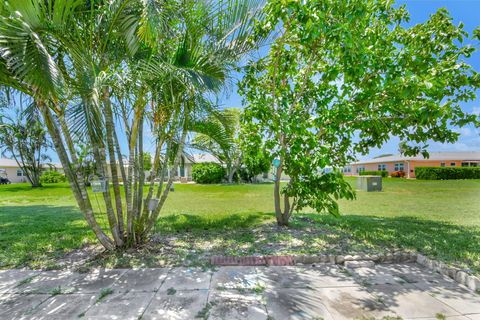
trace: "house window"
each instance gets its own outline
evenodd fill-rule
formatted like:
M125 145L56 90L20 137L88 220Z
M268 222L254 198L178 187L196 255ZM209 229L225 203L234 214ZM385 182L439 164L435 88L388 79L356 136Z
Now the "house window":
M386 171L386 164L379 164L378 167L378 171Z
M462 162L461 165L463 167L468 167L469 165L469 163L467 162Z
M449 165L453 167L457 165L456 164L455 162L451 162L453 163L449 163L451 164Z
M445 162L441 162L440 165L441 167L445 167L446 163L445 165Z
M23 171L21 169L17 169L16 173L17 177L22 177L23 175Z
M404 163L395 163L394 166L394 171L404 171Z
M357 173L359 173L365 171L365 167L361 166L363 167L357 167Z

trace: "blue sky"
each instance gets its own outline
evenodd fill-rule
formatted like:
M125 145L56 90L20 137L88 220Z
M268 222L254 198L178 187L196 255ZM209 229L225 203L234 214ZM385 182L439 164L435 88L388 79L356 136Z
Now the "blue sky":
M407 1L396 1L397 4L406 4L407 9L410 13L411 20L408 25L412 25L423 22L432 14L442 7L447 8L456 24L462 22L466 31L470 33L478 26L480 26L480 0L413 0ZM444 144L433 142L429 143L429 151L480 151L480 130L473 127L465 127L458 130L460 134L459 140L453 144ZM222 107L242 107L242 98L238 95L236 85L232 85L220 99L220 103ZM397 153L399 140L393 137L389 142L384 145L381 149L372 149L368 155L363 156L359 155L360 159L372 157L384 153ZM466 103L461 107L467 112L474 112L480 115L480 90L477 99L472 102ZM467 62L473 66L475 70L480 71L480 52L476 52ZM475 48L480 48L478 41L469 41ZM242 78L240 74L235 75L237 81Z

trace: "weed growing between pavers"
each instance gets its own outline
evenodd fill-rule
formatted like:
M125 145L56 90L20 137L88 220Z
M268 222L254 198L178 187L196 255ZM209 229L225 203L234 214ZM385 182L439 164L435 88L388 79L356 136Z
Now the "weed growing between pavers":
M176 289L172 288L169 288L167 291L167 295L174 295L176 293Z
M31 276L24 279L20 281L17 285L17 287L20 286L31 283L36 276L37 278L37 275L33 275L35 276Z
M105 298L107 296L113 293L113 290L110 288L102 288L100 291L99 297L98 297L96 302L98 303L99 302Z

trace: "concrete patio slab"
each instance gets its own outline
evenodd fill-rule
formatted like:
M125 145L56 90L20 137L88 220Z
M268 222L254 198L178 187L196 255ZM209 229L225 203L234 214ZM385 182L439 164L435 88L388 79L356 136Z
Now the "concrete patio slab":
M74 319L81 315L86 319L195 319L277 319L382 319L400 317L405 320L416 319L480 320L480 295L450 281L443 276L413 264L394 264L348 270L338 266L325 264L317 266L221 267L213 271L196 268L168 268L129 270L110 270L100 269L85 273L54 271L28 273L22 270L16 270L0 272L0 284L12 292L0 294L0 320L20 319L47 320ZM106 296L98 302L103 288Z
M140 318L156 293L152 292L122 292L120 293L114 293L106 297L91 307L85 314L85 318L90 319L109 319L136 320Z
M237 291L211 291L208 302L211 306L209 313L208 319L214 320L233 319L267 320L268 316L265 304L262 301L262 297L260 294L248 293L240 293Z
M127 269L95 269L88 273L81 273L77 278L72 284L75 293L91 293L98 294L102 289L111 287L117 280L127 272Z
M0 293L15 292L14 288L23 282L29 282L36 275L40 274L40 271L26 270L18 270L15 269L11 270L0 270Z
M33 277L25 279L15 287L11 290L16 293L36 293L51 294L61 292L73 292L73 282L81 276L77 273L69 271L45 271L33 276Z
M34 320L59 320L80 318L89 308L95 304L97 296L92 294L69 294L67 295L58 295L51 297L38 306L33 314L29 319Z
M301 319L320 319L329 320L334 319L323 302L319 297L317 291L306 288L279 288L275 290L268 289L264 294L266 301L268 315L272 318L277 320L282 319L300 320Z
M118 280L114 282L111 288L114 292L139 291L157 291L160 287L165 279L169 270L168 268L162 269L156 268L158 269L147 269L129 270L121 276Z
M368 288L370 292L374 295L394 313L403 318L435 317L438 313L445 316L458 316L460 313L418 288L411 284L396 285L376 285Z
M323 303L334 319L382 319L386 317L394 317L397 315L388 309L380 300L367 292L364 288L354 287L340 287L338 288L326 288L316 289L319 298Z
M351 275L335 265L324 264L326 265L314 266L304 266L300 267L294 266L286 266L256 267L261 285L271 288L315 288L332 287L359 286Z
M211 287L213 289L236 289L234 288L243 289L251 289L255 288L258 284L258 276L254 267L239 267L233 266L231 267L219 267L213 275L212 274Z
M207 312L206 307L208 295L209 294L208 290L196 290L192 291L181 291L171 292L159 291L153 298L144 313L141 319L154 320L174 320L193 319L198 316L204 314L201 312Z
M448 305L457 311L462 314L480 314L480 295L467 290L460 287L455 288L451 287L443 288L437 286L433 289L427 290L428 293L436 299Z
M7 298L3 299L0 303L0 319L28 319L30 316L40 304L50 298L50 295L44 294L9 294Z
M391 269L385 266L377 265L376 267L370 268L363 267L350 270L349 271L353 276L358 283L365 286L373 285L386 284L396 284L405 280L392 272Z
M386 265L382 267L385 268L390 269L390 272L397 277L398 277L405 281L403 282L415 284L417 287L425 289L435 287L433 286L446 287L458 287L459 284L453 280L432 270L422 267L416 264L395 264L391 265Z
M212 275L210 271L203 271L199 268L186 268L181 267L177 268L172 268L168 274L160 290L162 291L172 288L178 291L181 290L206 290L210 288L210 283Z

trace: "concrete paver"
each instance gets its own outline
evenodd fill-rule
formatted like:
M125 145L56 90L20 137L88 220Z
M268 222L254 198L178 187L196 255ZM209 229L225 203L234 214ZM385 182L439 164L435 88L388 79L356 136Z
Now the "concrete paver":
M267 311L269 316L274 319L289 319L293 320L308 319L322 319L327 320L334 319L319 296L317 291L306 288L279 288L274 290L267 289L265 295Z
M56 270L54 271L47 271L37 274L30 278L25 279L12 289L13 292L18 293L37 293L52 294L60 292L73 292L73 282L80 277L80 274L69 271L60 271Z
M121 292L119 293L112 293L91 307L85 314L85 318L90 319L109 319L136 320L140 318L149 304L156 292Z
M381 319L385 317L400 317L404 319L436 319L443 316L450 320L480 320L480 295L471 291L443 276L415 264L395 264L346 270L338 266L325 264L316 266L262 267L221 267L212 272L198 268L168 268L129 270L123 269L109 270L99 269L86 273L77 273L69 271L46 271L10 270L0 271L0 319L32 319L36 320L85 318L90 319L192 319L198 317L205 319L250 319L254 320L277 319ZM108 288L107 295L99 301L102 290Z
M369 291L373 294L392 311L399 316L403 318L435 317L437 314L441 314L445 316L456 316L460 315L457 311L433 297L432 296L411 284L405 284L389 285L377 285L369 287Z
M15 287L26 281L30 281L36 275L40 274L40 271L26 270L19 270L14 269L10 270L0 270L0 293L13 292Z
M209 294L208 290L189 290L187 291L177 291L173 292L159 291L153 298L144 313L141 319L156 320L174 320L193 319L198 316L202 315L209 310L206 308L208 295Z
M216 320L231 319L267 320L268 316L266 307L262 301L262 294L248 293L228 290L222 291L215 290L210 293L208 302L211 306L208 319Z
M326 265L310 266L281 266L257 267L257 271L259 275L259 279L261 284L267 287L286 288L316 288L333 287L358 286L353 277L346 271L335 265L325 264Z
M0 319L16 319L29 318L31 314L33 314L38 306L43 302L47 300L51 296L46 294L10 294L0 302Z
M169 269L161 269L157 268L155 269L151 269L129 270L122 275L118 280L114 282L111 288L114 292L131 291L155 291L159 289L166 277Z
M382 319L386 317L392 317L396 316L395 312L389 310L389 308L374 296L368 293L364 288L356 287L339 287L335 288L325 288L315 289L317 296L326 307L329 312L334 319Z
M178 268L172 268L168 274L160 290L167 290L170 288L177 290L197 290L201 289L206 290L210 288L210 283L212 275L210 271L203 271L199 268L186 268L180 267Z
M64 295L58 295L51 297L38 306L36 312L29 318L32 320L59 320L80 318L91 307L96 303L97 296L93 294L66 294Z
M211 286L212 289L253 289L259 285L259 281L258 276L254 267L240 267L234 266L232 267L221 267L212 275Z
M95 269L88 273L81 273L75 280L71 285L72 285L74 292L79 293L91 293L98 294L102 289L109 288L129 270L123 269Z

